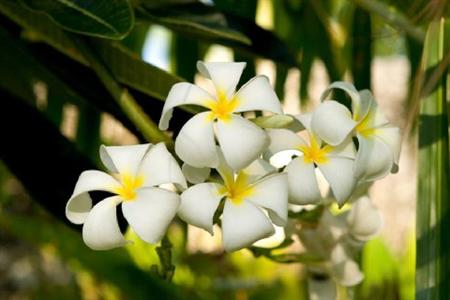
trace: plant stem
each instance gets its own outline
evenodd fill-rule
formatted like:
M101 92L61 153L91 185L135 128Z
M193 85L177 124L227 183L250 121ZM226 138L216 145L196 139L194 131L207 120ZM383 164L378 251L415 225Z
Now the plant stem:
M110 94L120 107L125 114L142 134L147 141L154 143L161 142L165 142L169 149L173 149L173 142L171 138L159 129L155 122L151 120L149 116L145 113L130 93L117 82L114 77L98 55L96 54L94 49L88 44L86 39L73 35L72 36L79 49L101 81Z
M167 236L166 234L161 241L161 244L156 249L158 256L160 260L161 269L159 273L160 277L165 280L170 282L172 279L174 275L175 270L175 266L172 263L172 245L170 241Z

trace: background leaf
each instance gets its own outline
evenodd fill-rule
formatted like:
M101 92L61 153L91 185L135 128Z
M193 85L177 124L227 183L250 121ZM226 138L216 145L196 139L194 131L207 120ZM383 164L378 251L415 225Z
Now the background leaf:
M134 21L134 14L127 0L97 0L93 1L75 0L19 0L28 7L35 10L46 14L59 25L65 29L74 32L98 37L116 39L122 39L132 28Z
M429 90L430 81L436 80L433 76L423 77L422 93L423 97L421 103L419 125L419 163L417 209L417 239L416 280L416 300L441 299L450 299L450 278L447 273L450 268L450 237L447 232L450 227L450 206L449 199L450 195L449 152L448 117L446 96L447 92L447 76L438 76L437 82L431 84L434 88ZM444 33L450 28L446 26L443 18L430 24L425 41L422 63L423 76L430 70L439 71L439 66L447 71L448 64L444 64L444 55L448 56L449 42L444 39L450 37Z

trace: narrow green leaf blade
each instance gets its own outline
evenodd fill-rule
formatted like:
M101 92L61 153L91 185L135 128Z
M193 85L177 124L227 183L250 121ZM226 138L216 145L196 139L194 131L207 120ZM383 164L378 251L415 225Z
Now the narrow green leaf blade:
M21 0L22 3L32 9L47 14L52 20L65 29L77 33L105 38L116 39L122 39L132 28L134 21L134 15L131 7L127 0L97 0L93 1L77 0Z
M444 76L427 76L422 89L422 97L419 121L419 154L418 177L417 212L417 226L416 231L417 239L416 276L416 300L450 299L450 278L449 274L450 266L450 236L447 231L450 227L449 155L448 117L446 95L447 95L446 72ZM428 75L432 70L434 74L441 68L447 69L444 59L444 53L449 53L445 46L444 33L444 19L431 23L426 36L422 62L423 73ZM428 87L432 85L432 90Z

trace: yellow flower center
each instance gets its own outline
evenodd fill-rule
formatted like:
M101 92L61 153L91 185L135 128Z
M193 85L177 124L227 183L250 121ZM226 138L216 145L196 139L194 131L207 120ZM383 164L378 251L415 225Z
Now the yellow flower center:
M136 197L136 189L137 189L142 186L143 182L143 177L141 176L133 176L129 174L121 174L120 177L121 186L117 188L116 187L115 193L119 195L120 197L126 201L130 201L135 199Z
M355 128L356 132L360 134L365 137L369 137L375 134L376 132L376 128L373 128L374 113L373 115L373 113L369 111L365 117L359 122Z
M217 96L217 100L211 100L207 102L206 106L211 110L210 120L219 119L223 121L227 121L231 119L231 115L236 108L238 104L237 98L233 97L232 99L228 99L224 93L218 91Z
M310 145L301 145L299 148L300 151L303 152L303 158L305 163L310 163L323 164L327 162L328 160L327 154L332 151L333 148L331 146L327 145L323 147L319 145L314 137L310 137Z
M241 204L244 199L254 193L254 188L250 184L248 179L248 175L241 171L235 179L231 178L225 178L225 185L220 192L226 195L227 198L231 200L235 204Z

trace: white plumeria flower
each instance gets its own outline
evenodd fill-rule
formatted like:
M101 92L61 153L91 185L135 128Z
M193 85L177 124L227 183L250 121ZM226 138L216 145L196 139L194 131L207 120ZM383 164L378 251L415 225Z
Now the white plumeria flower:
M271 140L268 150L265 156L271 157L280 152L295 150L299 156L290 161L286 168L288 174L289 192L289 199L291 203L303 205L306 204L319 204L322 200L316 175L315 167L317 166L329 184L332 192L339 205L343 205L350 196L356 184L356 180L353 173L353 168L355 153L354 145L350 139L337 146L325 145L310 126L311 114L305 114L296 117L304 126L307 130L309 138L309 143L295 133L287 129L271 129L267 130Z
M287 182L285 174L267 174L277 171L266 162L260 159L251 164L248 168L235 172L225 163L219 149L219 165L217 169L223 180L223 184L207 182L192 186L181 194L181 203L178 214L180 218L190 224L204 229L213 234L213 222L214 215L222 199L225 198L221 221L223 246L226 251L235 251L250 245L259 240L272 235L275 231L272 223L283 227L287 221Z
M216 137L227 163L236 171L244 168L261 155L269 143L269 139L264 131L253 123L240 116L239 113L258 110L272 112L278 114L282 113L280 103L266 76L257 76L241 87L239 91L234 92L246 63L234 63L216 62L210 63L198 62L197 67L200 73L205 77L212 80L215 88L215 96L197 86L186 82L175 84L170 91L164 106L159 124L159 129L166 130L170 121L174 107L187 104L198 105L204 107L209 110L197 114L186 123L178 134L175 143L175 151L182 160L191 166L199 168L207 167L214 168L218 166L219 162L216 146L215 137Z
M72 223L83 224L83 241L91 248L95 250L105 250L122 246L128 243L124 238L119 228L116 213L116 206L122 203L122 211L125 218L139 237L149 243L156 243L161 239L170 223L176 214L180 201L178 194L158 187L163 184L174 184L180 188L188 187L179 166L162 142L156 145L146 144L141 145L100 147L100 156L103 163L114 176L101 171L93 170L84 171L80 176L77 182L73 193L66 206L66 216ZM89 191L105 191L114 194L93 206Z
M352 113L345 107L334 101L326 101L314 112L311 123L313 129L321 139L331 145L339 145L350 136L355 134L358 140L359 147L355 162L355 176L361 180L372 181L384 177L391 171L396 172L398 169L398 163L400 151L401 137L399 128L390 126L389 122L380 110L370 91L364 90L358 92L353 85L343 82L335 82L329 86L327 90L323 93L321 99L323 100L330 94L333 89L340 89L346 92L351 97L352 103Z

